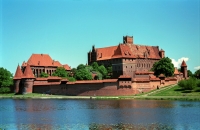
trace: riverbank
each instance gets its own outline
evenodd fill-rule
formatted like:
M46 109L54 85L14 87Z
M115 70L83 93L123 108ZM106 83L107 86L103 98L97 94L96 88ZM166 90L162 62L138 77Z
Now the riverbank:
M151 91L147 93L142 93L137 95L129 96L75 96L57 95L53 95L45 94L35 93L20 95L15 95L14 93L4 94L0 94L0 99L6 98L19 99L89 99L104 100L109 99L115 100L126 99L145 100L187 100L192 101L192 100L196 101L200 101L200 88L198 88L194 90L189 91L183 90L178 86L175 84L176 85L171 85L160 89Z

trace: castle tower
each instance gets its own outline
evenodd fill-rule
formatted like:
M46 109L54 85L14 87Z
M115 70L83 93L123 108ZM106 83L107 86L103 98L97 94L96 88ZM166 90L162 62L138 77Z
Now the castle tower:
M34 80L35 78L29 64L27 64L24 74L23 81L23 85L24 85L22 90L22 94L31 93L32 93Z
M165 57L165 52L162 48L159 52L160 57L163 58Z
M22 69L21 71L19 64L18 67L17 67L15 75L13 79L14 81L14 93L19 93L19 89L20 85L22 82L22 80L21 80L23 77Z
M128 43L133 44L133 36L123 36L123 43Z
M181 65L181 71L183 74L183 78L187 78L188 77L187 74L187 66L184 60L183 61Z

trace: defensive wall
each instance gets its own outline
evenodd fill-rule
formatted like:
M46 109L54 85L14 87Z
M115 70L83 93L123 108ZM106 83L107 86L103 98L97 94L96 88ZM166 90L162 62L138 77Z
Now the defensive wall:
M171 78L166 78L162 80L158 78L153 80L149 78L149 80L140 79L136 79L132 81L127 81L127 79L122 79L124 80L118 79L97 80L83 81L69 82L60 80L60 81L49 82L46 78L38 78L34 81L32 93L44 93L61 95L82 96L125 96L138 94L143 92L147 92L158 88L177 83L177 79L173 77Z

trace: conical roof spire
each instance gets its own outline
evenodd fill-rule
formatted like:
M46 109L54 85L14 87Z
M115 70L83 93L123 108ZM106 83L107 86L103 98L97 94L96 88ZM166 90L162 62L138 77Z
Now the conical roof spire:
M24 74L24 78L35 78L31 69L30 65L28 64L27 64Z
M13 79L21 79L23 76L23 74L21 70L19 64L18 67L17 67L15 75Z
M181 65L181 67L186 67L184 66L188 67L187 66L184 60L183 61Z

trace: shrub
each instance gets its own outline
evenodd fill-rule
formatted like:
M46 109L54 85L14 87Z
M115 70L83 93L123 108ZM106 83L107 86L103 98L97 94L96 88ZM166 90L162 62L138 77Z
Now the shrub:
M194 89L197 85L196 79L192 78L191 78L187 80L183 80L179 81L178 85L184 89L186 90L190 90Z
M73 77L68 77L68 80L71 82L75 82L77 80Z
M1 87L0 89L0 93L6 93L10 92L10 88L8 87Z
M197 80L196 83L197 87L200 87L200 80Z

